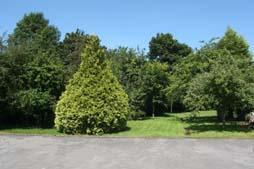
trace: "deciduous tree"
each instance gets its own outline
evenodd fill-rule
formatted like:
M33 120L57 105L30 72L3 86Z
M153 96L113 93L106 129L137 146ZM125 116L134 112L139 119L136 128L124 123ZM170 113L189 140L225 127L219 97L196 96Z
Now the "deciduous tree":
M153 36L151 40L149 43L149 58L152 60L157 60L162 62L166 62L170 64L172 67L172 64L176 63L179 59L185 57L191 53L192 51L192 49L188 46L186 44L180 43L179 44L178 40L174 39L172 35L168 33L164 34L162 33L158 33L154 38Z

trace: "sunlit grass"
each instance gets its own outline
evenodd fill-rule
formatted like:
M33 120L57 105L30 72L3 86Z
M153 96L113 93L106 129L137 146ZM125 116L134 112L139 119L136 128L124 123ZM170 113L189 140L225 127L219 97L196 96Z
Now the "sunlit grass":
M244 122L238 123L240 122L227 122L225 126L218 122L215 111L201 111L194 120L189 120L192 114L188 112L186 113L178 113L168 114L164 117L158 117L135 121L128 121L128 130L119 133L109 134L114 136L147 137L158 137L156 136L165 137L179 137L212 138L254 138L254 131L249 130Z

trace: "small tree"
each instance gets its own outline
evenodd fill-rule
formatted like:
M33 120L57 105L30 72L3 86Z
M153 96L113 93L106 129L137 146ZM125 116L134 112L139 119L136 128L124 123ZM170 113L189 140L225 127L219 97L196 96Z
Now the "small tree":
M84 51L81 56L82 61L79 70L74 75L67 86L65 91L61 97L58 103L57 102L55 124L57 129L61 132L73 134L78 133L95 134L99 134L122 130L126 127L126 123L128 111L128 98L121 86L112 72L109 64L105 59L105 50L100 45L97 37L91 37L91 39L84 49Z
M147 113L147 114L151 114L153 117L160 111L162 111L166 109L168 103L166 95L164 91L168 85L169 81L168 76L169 78L168 68L167 64L158 62L148 62L144 67L143 78L143 82L142 86L144 101L144 107Z

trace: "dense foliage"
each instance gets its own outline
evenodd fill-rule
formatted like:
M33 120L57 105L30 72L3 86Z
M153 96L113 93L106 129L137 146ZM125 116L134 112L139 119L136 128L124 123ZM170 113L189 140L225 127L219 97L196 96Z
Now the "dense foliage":
M143 81L142 88L144 95L144 104L145 110L149 116L150 115L155 116L155 114L161 114L167 110L168 103L166 95L164 90L166 89L167 85L169 85L168 76L169 78L168 70L168 66L169 65L158 62L149 62L144 66Z
M224 36L218 39L213 39L209 42L204 44L200 49L193 50L185 44L180 42L169 33L159 33L152 37L149 43L149 52L145 52L129 48L121 47L114 49L109 49L99 44L99 39L92 35L87 34L79 29L73 32L67 33L60 41L60 32L56 27L51 25L42 13L31 13L25 15L17 24L13 32L8 36L0 36L0 123L42 127L53 126L55 120L58 130L67 133L82 133L95 134L120 130L126 126L126 118L133 119L138 119L144 116L159 116L166 112L195 111L213 109L217 111L219 120L224 121L228 119L242 120L246 114L254 110L254 69L253 56L245 39L231 28L227 29ZM58 101L56 112L57 118L55 119L55 109Z
M74 134L78 133L95 134L99 134L122 130L126 127L128 108L128 98L121 86L112 72L109 64L106 59L105 50L100 46L98 38L92 37L88 45L84 49L82 55L82 61L80 67L68 84L56 107L56 117L55 122L57 129L61 132Z
M118 49L110 50L108 50L107 55L108 59L112 62L112 69L115 76L116 76L123 87L129 98L129 107L130 105L129 119L136 119L140 117L145 115L144 109L142 88L142 82L143 84L142 77L144 64L146 63L145 56L142 52L138 52L133 49L123 48L125 47L119 47Z
M129 97L130 113L130 119L136 119L140 117L140 116L149 115L161 114L167 110L168 105L167 97L164 91L168 84L169 72L167 63L161 63L157 61L148 61L145 56L142 52L138 52L133 49L131 49L120 47L119 49L113 50L108 50L108 56L112 62L112 68L114 73L118 78L120 82L123 86L125 90Z
M180 43L175 39L174 39L172 35L168 33L164 34L162 33L158 33L154 38L153 36L151 40L149 43L149 50L150 50L148 55L151 60L158 60L162 62L166 62L170 64L171 65L178 61L182 58L187 56L188 55L192 52L192 49L188 46L186 44Z
M244 119L244 116L252 110L254 106L254 89L253 91L254 83L254 79L253 75L247 74L240 69L231 55L229 54L227 58L225 54L223 58L218 58L221 64L216 64L212 65L211 71L206 73L201 74L192 80L186 96L184 102L189 106L197 110L203 110L210 106L218 111L219 119L223 121L227 118L235 118Z
M78 29L74 32L68 33L67 32L62 42L60 42L60 51L59 53L63 61L65 68L66 78L67 82L68 80L77 70L78 69L81 62L81 53L83 49L89 41L90 39L90 35L84 33L86 32L83 31Z
M172 95L175 91L179 99L188 109L197 111L201 110L214 109L218 111L218 117L221 121L225 121L227 119L243 119L246 114L253 110L254 106L254 95L253 91L254 79L253 73L254 73L252 58L245 40L230 28L225 32L225 36L216 43L214 43L205 46L193 55L190 56L182 62L172 76L176 79L177 85L169 87L169 94ZM184 83L180 83L184 81Z
M13 33L9 36L7 48L4 53L5 57L1 58L2 65L3 81L5 89L3 93L6 107L4 113L11 112L13 113L7 114L8 120L4 119L5 122L10 121L27 125L48 126L53 125L53 110L54 104L64 87L63 78L63 65L58 53L58 43L60 34L56 27L49 25L49 21L44 18L43 14L39 13L32 13L28 15L25 15L23 19L17 23L17 25Z

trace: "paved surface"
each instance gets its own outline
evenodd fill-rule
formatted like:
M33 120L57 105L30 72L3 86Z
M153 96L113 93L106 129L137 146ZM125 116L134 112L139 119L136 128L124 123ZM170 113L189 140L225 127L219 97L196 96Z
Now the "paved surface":
M73 136L69 137L28 136L24 136L0 135L0 169L254 169L254 140L245 140L229 139L225 140L219 139L215 140L197 139L153 139L131 138L93 138Z

